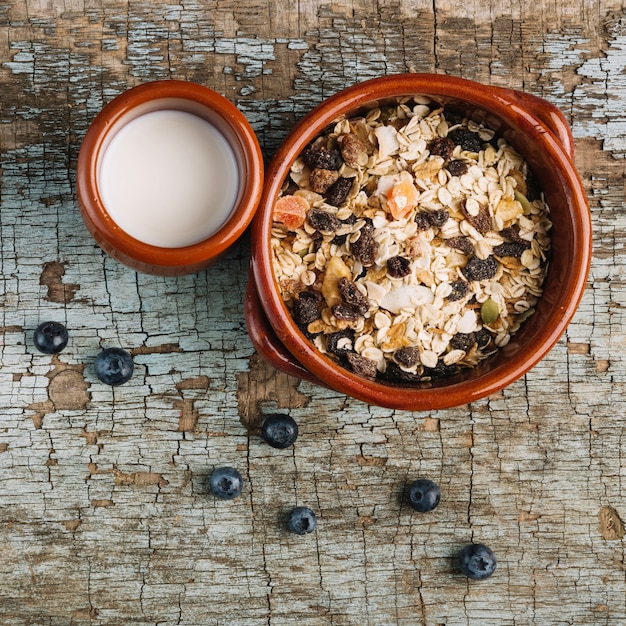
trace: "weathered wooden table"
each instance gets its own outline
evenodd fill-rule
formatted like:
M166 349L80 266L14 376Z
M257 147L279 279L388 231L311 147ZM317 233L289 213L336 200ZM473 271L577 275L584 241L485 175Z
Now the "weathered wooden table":
M0 252L2 296L0 366L0 622L4 625L255 625L622 624L626 622L626 566L622 517L626 516L624 430L625 334L626 12L621 1L582 0L460 3L387 0L325 3L272 0L167 3L144 0L10 0L0 3ZM559 106L571 122L576 142L576 162L588 192L596 234L589 286L573 323L550 355L521 380L490 398L451 410L417 414L376 408L277 373L255 354L246 333L242 309L249 250L245 239L215 268L176 280L137 274L105 256L86 233L75 202L74 171L79 144L91 120L105 103L131 85L159 78L187 79L211 86L236 103L255 128L268 159L296 120L323 98L365 77L405 71L435 71L534 92ZM93 358L106 345L132 350L137 368L131 382L114 390L96 381ZM473 583L455 572L454 555L470 540L489 543L500 560L494 577ZM260 441L258 426L263 413L287 410L300 424L301 436L293 449L276 451ZM412 514L400 496L405 484L419 475L433 478L442 486L442 504L430 515ZM246 477L243 497L229 502L214 501L205 481L215 465L235 465ZM31 331L45 319L64 321L72 335L67 349L55 358L34 351ZM303 538L284 529L284 513L302 503L318 512L318 531Z

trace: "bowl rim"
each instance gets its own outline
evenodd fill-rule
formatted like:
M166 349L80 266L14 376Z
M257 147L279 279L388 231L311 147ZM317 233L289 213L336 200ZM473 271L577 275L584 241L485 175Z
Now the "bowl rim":
M242 112L225 97L208 87L189 81L170 79L142 83L119 94L104 106L90 124L80 147L76 170L76 194L82 217L88 230L102 249L117 260L137 270L153 274L176 275L196 272L214 262L240 237L253 219L261 197L264 177L264 162L258 138ZM237 140L239 144L238 159L242 167L241 178L243 185L236 205L226 222L214 233L204 240L187 246L168 248L148 244L133 237L120 228L108 214L98 190L98 163L110 132L123 117L140 107L161 100L189 101L190 105L207 109L224 123L232 140Z
M571 132L563 116L554 113L556 108L540 98L510 89L485 85L465 79L437 74L401 74L379 77L352 85L323 101L302 118L278 149L266 172L266 182L257 214L252 224L251 271L266 316L276 335L296 361L331 388L371 404L406 410L434 410L463 405L495 393L521 377L545 357L565 331L579 304L585 288L591 260L591 222L588 202L580 177L573 164ZM560 316L551 327L541 333L541 342L522 354L514 355L504 363L480 377L467 379L441 387L416 388L365 379L346 369L318 351L297 328L279 294L274 275L267 235L271 226L273 205L291 164L309 142L336 119L374 101L390 97L406 96L410 94L448 97L469 102L504 119L515 119L549 154L556 167L571 186L570 211L574 224L574 247L579 253L573 261L572 279L559 303Z

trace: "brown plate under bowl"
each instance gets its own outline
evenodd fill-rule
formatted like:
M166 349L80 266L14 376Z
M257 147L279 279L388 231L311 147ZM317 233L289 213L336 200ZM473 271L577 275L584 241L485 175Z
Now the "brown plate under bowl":
M405 410L431 410L463 405L494 393L523 376L546 355L562 335L573 316L584 292L591 259L591 222L589 208L583 185L573 163L573 142L569 126L560 111L543 99L517 91L484 85L458 78L431 74L403 74L373 79L350 87L324 101L301 120L279 148L268 168L262 197L252 228L252 258L246 318L254 346L276 367L371 404ZM551 260L541 296L533 314L503 348L474 367L465 369L453 376L433 379L408 386L363 378L344 368L316 349L297 327L281 297L272 266L270 239L274 205L293 162L308 144L340 117L351 117L394 98L419 95L426 96L489 126L506 139L528 162L540 184L551 212Z

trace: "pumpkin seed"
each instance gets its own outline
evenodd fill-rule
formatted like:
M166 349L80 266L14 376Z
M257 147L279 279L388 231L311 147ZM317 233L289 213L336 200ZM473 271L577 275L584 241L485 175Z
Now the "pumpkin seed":
M489 298L482 304L480 311L481 319L484 325L489 325L496 321L500 313L498 305L493 299Z
M517 316L517 320L520 324L526 320L530 317L535 313L535 308L531 307Z
M514 192L515 201L516 199L522 206L524 215L528 215L532 213L532 208L528 199L520 191L516 190Z

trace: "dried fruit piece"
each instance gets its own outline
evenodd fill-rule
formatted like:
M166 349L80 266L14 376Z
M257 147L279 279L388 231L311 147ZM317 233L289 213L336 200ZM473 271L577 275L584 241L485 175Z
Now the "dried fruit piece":
M323 233L330 233L335 231L341 227L341 222L337 217L329 212L319 208L311 208L306 215L306 222L313 228Z
M367 221L360 231L360 236L358 240L350 244L351 251L355 258L365 267L370 267L374 264L379 248L379 244L375 242L372 235L374 229L371 221Z
M461 160L452 160L446 165L446 169L447 169L451 176L461 176L466 173L469 169L467 163Z
M430 142L428 146L431 155L436 156L441 156L445 161L449 158L454 150L456 144L450 138L444 137L437 137Z
M329 307L339 304L342 300L338 285L340 278L351 278L351 274L350 270L341 257L335 256L330 259L323 279L321 291L324 298Z
M387 261L387 270L389 275L393 278L402 278L411 273L411 263L410 259L398 255L390 258Z
M316 168L310 173L309 182L311 190L317 193L322 194L326 193L329 187L338 180L339 176L338 171L320 168Z
M418 231L424 231L430 229L431 225L430 219L428 213L423 211L421 212L417 212L415 216L415 223L416 221Z
M502 220L503 223L511 223L522 215L524 211L522 205L516 200L508 198L503 198L496 207L495 211L495 215Z
M342 164L342 159L340 151L335 148L326 148L322 146L314 145L306 149L302 155L305 162L312 169L318 168L332 170L339 170Z
M309 202L304 198L300 196L291 195L287 195L279 198L274 205L273 220L283 224L292 230L299 228L303 225L307 212L310 208Z
M348 328L348 329L333 333L327 336L327 351L337 356L344 356L349 352L354 352L354 339L355 335L353 330Z
M346 358L352 369L355 374L368 378L375 378L377 373L376 363L371 359L362 356L355 352L346 354Z
M408 369L417 365L420 363L420 352L418 348L413 346L409 346L398 349L394 354L393 357L397 364Z
M341 302L331 307L331 311L335 318L340 321L353 322L357 320L360 316L359 312L352 306L348 304Z
M387 196L387 203L389 211L395 219L401 219L408 216L417 205L419 193L413 184L408 180L401 180L392 187Z
M353 179L351 178L340 177L338 180L329 187L326 193L326 202L333 206L339 207L346 199L352 187Z
M493 278L497 272L498 268L498 262L492 255L483 260L477 257L473 257L469 260L464 269L464 274L468 280L473 281L487 280Z
M506 256L518 258L521 257L522 253L530 247L530 242L523 242L525 243L515 242L505 242L493 248L493 252L495 256L500 257L506 257Z
M491 229L491 218L488 207L482 204L476 202L470 206L477 207L477 212L474 215L469 205L468 207L468 203L465 199L461 204L461 209L467 220L477 231L484 235Z
M353 165L358 163L359 155L366 152L366 146L359 138L352 134L342 134L337 137L337 143L340 149L342 157L346 163Z
M480 314L483 324L488 325L493 324L498 318L500 314L499 305L491 298L489 298L481 305Z
M361 315L365 315L369 309L369 300L359 289L355 282L344 277L341 277L338 282L339 291L345 302L350 305Z
M292 316L295 322L301 327L305 327L312 322L320 318L319 302L321 298L319 294L311 291L302 291L299 295L293 306L292 312Z
M395 383L412 384L418 383L422 378L421 374L406 371L392 361L387 364L387 368L385 374L385 379Z
M451 339L449 344L452 349L457 350L461 350L467 353L476 343L476 338L475 333L456 333Z
M476 342L479 350L484 351L492 345L493 341L493 336L486 328L482 328L475 333Z
M451 248L458 250L467 256L473 253L474 249L474 245L468 237L460 236L458 237L454 237L446 240L446 244Z
M440 228L446 223L449 218L449 212L445 209L440 209L429 212L428 217L430 222L432 226Z
M447 297L447 301L457 301L461 299L467 295L470 289L467 281L462 280L458 280L451 283L451 287L452 289L450 293Z
M460 145L463 150L470 152L476 153L480 151L482 146L482 143L478 135L465 127L461 127L454 130L449 133L448 136L456 145Z
M520 227L517 223L505 228L500 231L500 234L504 237L512 241L525 244L528 248L530 246L530 242L523 238L519 236Z

